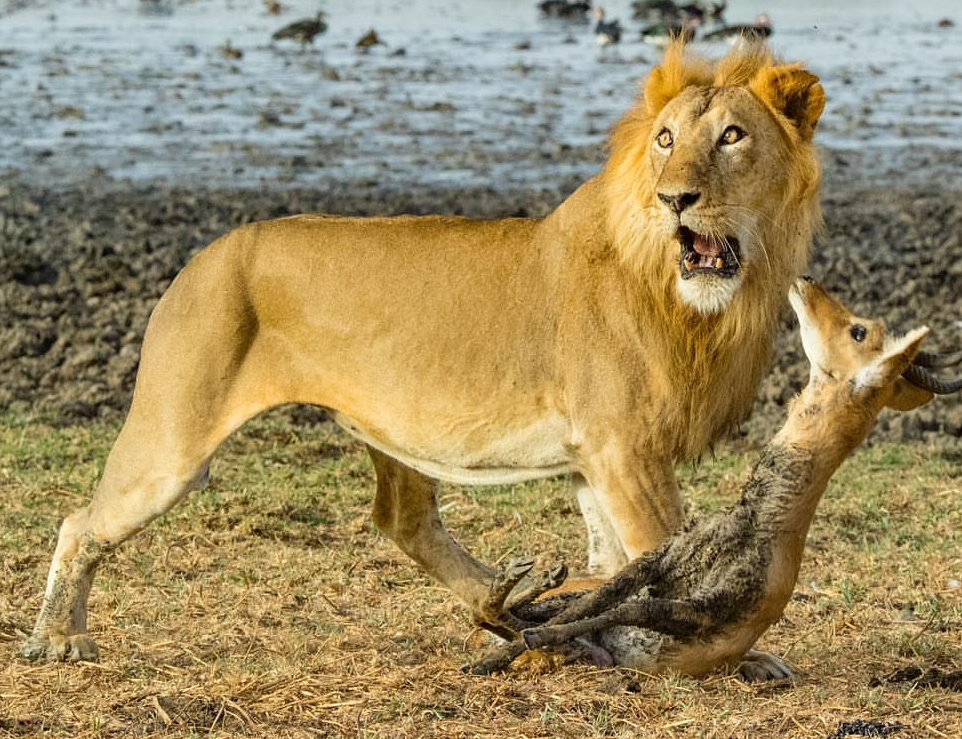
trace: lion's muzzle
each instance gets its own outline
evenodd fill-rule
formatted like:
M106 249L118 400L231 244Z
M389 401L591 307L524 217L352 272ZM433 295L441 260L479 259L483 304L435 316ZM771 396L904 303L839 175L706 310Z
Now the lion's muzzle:
M723 278L735 277L740 268L740 246L737 238L729 236L719 237L701 234L683 226L679 228L678 237L680 248L680 270L681 278L686 280L701 275L713 275Z

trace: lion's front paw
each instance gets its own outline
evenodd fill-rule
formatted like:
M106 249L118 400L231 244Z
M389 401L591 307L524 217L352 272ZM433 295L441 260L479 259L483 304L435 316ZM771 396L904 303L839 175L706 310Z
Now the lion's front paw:
M48 634L41 636L31 636L20 650L20 655L29 660L37 662L50 662L63 661L67 662L90 661L97 661L99 652L96 644L87 634L76 634L68 636L60 634Z
M795 674L788 664L780 658L768 652L752 649L746 654L737 671L738 675L743 679L749 682L759 682L772 680L793 679Z

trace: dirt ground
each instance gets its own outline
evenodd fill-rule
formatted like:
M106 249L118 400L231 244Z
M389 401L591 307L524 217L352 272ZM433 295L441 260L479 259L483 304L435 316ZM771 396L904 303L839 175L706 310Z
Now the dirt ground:
M36 616L58 519L86 500L118 423L114 422L55 427L4 416L0 429L0 737L422 737L726 737L958 737L962 732L962 558L962 458L958 451L885 442L857 452L835 477L815 521L795 596L761 645L787 658L797 671L798 682L752 685L719 673L703 679L652 677L626 669L538 665L496 677L467 677L458 668L486 649L486 636L471 630L466 611L373 528L369 514L373 490L371 467L362 448L325 424L297 425L277 413L245 427L215 458L210 485L119 549L101 569L91 597L91 633L102 648L99 664L33 666L13 656ZM544 481L518 487L443 489L440 501L446 521L468 547L490 563L531 552L544 562L563 557L575 569L583 567L584 531L564 481ZM706 513L734 500L752 456L723 454L711 464L679 471L693 514Z

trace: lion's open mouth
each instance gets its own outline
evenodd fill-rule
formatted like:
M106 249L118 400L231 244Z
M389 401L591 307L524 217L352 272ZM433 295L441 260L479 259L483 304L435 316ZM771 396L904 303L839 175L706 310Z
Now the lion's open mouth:
M683 280L702 274L716 275L723 278L730 278L736 275L740 268L740 249L738 239L729 236L720 238L699 234L683 226L679 230L678 238L680 243L680 272Z

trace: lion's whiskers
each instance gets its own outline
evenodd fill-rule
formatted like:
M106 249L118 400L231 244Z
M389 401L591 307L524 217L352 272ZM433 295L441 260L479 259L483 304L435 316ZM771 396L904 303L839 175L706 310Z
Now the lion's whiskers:
M770 255L763 239L754 225L750 223L726 215L722 215L718 217L724 224L737 230L741 230L748 234L759 247L765 259L769 274L774 269ZM750 217L755 215L751 209L742 207L737 208L746 211Z

